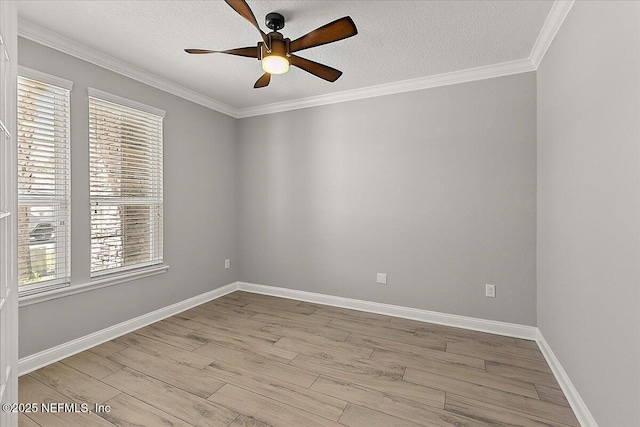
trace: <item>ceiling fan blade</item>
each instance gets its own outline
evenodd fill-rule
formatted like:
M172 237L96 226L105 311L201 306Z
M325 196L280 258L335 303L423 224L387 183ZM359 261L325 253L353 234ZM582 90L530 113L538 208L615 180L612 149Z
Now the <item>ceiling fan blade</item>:
M201 54L222 53L234 55L254 58L258 58L258 46L252 47L246 47L226 50L222 51L218 51L199 49L185 49L185 52L192 54Z
M290 52L294 52L330 43L354 36L358 33L357 29L351 17L346 16L323 26L295 40L290 43Z
M254 47L247 47L232 49L221 51L219 52L222 53L229 54L233 55L240 56L255 58L257 59L259 56L258 47L256 46L252 46Z
M310 73L325 80L332 82L336 81L342 74L342 72L338 70L322 64L300 57L295 55L291 55L289 59L290 60L290 64Z
M264 73L256 82L254 85L254 88L260 88L268 86L270 82L271 77L271 73Z
M248 5L245 0L225 0L225 2L239 14L253 25L260 33L265 46L269 46L267 35L261 30L253 13L251 9Z
M218 53L217 51L201 49L184 49L185 51L186 52L190 54L205 54Z

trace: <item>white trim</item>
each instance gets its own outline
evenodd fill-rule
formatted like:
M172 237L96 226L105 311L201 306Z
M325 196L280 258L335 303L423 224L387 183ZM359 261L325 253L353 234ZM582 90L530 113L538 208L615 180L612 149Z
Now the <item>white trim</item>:
M553 5L539 34L530 55L530 60L534 68L537 70L563 22L574 4L574 0L556 0Z
M29 79L34 80L54 86L66 90L71 91L73 86L73 82L69 80L33 69L18 65L18 76Z
M90 87L87 88L88 96L119 105L124 106L147 113L155 115L163 118L167 115L164 110L116 95Z
M359 300L243 282L236 282L222 287L107 328L26 357L19 359L19 375L23 375L80 352L196 306L238 290L310 302L421 321L531 340L535 340L537 336L537 328L528 326L441 313L380 303ZM22 300L21 306L28 305Z
M497 321L474 318L465 316L442 313L381 303L340 297L316 293L243 282L238 282L238 289L243 291L292 299L380 314L437 324L530 340L535 340L537 335L537 327L529 326Z
M133 331L179 313L237 290L237 282L236 282L199 295L151 312L62 344L29 356L20 359L18 363L18 375L21 376L48 365Z
M39 293L42 293L69 286L70 284L70 278L67 276L59 279L46 280L40 283L35 283L31 284L21 285L19 291L19 298Z
M367 301L243 282L236 282L171 305L40 352L20 359L18 365L18 376L23 375L143 327L204 303L218 298L237 290L333 306L433 323L536 341L582 427L598 427L597 423L544 338L540 330L536 327L435 312Z
M235 118L242 118L350 101L450 85L534 71L538 68L545 54L572 6L575 0L556 0L553 5L530 54L529 58L425 77L306 98L239 109L208 97L98 51L25 20L19 19L18 32L20 36L141 82Z
M323 95L264 105L239 109L223 103L124 62L104 53L95 50L23 19L19 19L18 32L20 36L138 81L235 118L243 118L298 109L425 89L493 78L537 70L546 52L574 3L574 0L556 0L553 5L530 54L529 58L447 73Z
M18 19L18 35L25 38L109 70L193 102L219 112L237 118L237 109L214 99L208 97L139 68L82 44L67 38L23 19Z
M436 75L429 76L329 94L241 109L238 110L237 119L318 106L407 92L457 84L528 72L532 72L537 70L544 56L573 5L576 0L556 0L553 5L545 21L532 50L529 58Z
M124 274L120 274L92 281L88 283L77 285L72 285L52 290L24 296L19 298L19 307L23 307L73 295L127 282L165 273L169 269L169 265L157 265L152 267L131 271Z
M536 341L540 349L552 371L577 418L582 427L598 427L597 422L588 409L585 403L577 390L571 381L568 375L551 349L540 330L536 327L537 331Z
M310 302L421 321L514 337L533 340L537 338L537 328L528 326L441 313L411 308L295 290L242 282L236 282L171 305L104 329L20 359L18 365L18 375L21 376L48 365L143 327L238 290ZM21 301L21 306L28 305Z
M418 78L334 93L253 107L245 108L238 110L238 118L243 118L324 105L413 91L457 84L522 73L536 71L528 58L520 60L502 63Z

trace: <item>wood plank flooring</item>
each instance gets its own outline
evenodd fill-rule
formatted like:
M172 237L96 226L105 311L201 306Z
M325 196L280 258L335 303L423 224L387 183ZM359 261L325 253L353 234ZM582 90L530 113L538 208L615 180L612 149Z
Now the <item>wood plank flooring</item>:
M49 426L295 427L534 426L580 426L535 342L250 293L234 292L21 377L19 381L20 403L87 403L92 413L29 413L20 415L20 427ZM93 412L95 403L109 405L109 412Z

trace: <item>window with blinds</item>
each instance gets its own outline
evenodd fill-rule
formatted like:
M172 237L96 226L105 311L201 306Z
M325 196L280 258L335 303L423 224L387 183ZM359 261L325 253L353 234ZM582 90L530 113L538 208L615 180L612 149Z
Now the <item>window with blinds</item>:
M20 293L25 294L68 285L70 280L70 98L71 82L31 70L21 68L18 80L17 108L18 178L18 268Z
M91 212L91 273L93 277L159 264L163 262L163 122L164 112L90 88L89 95L90 194Z

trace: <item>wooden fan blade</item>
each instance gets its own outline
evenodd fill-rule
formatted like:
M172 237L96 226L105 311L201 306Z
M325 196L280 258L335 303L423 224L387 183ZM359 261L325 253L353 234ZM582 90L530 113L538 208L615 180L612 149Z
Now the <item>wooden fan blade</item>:
M221 51L219 52L222 53L240 56L255 58L257 59L259 56L258 47L256 46L252 46L254 47L247 47L232 49Z
M254 88L260 88L268 86L270 82L271 77L271 73L264 73L256 82L254 85Z
M295 66L314 75L330 82L336 81L342 74L342 72L338 70L322 64L303 58L295 55L291 55L289 59L291 65Z
M290 43L290 52L294 52L330 43L354 36L358 33L357 29L351 17L346 16L323 26L295 40Z
M256 46L253 47L246 47L226 50L222 51L218 51L199 49L185 49L185 52L192 54L202 54L221 53L254 58L259 58L258 47Z
M253 13L251 9L248 5L245 0L225 0L226 3L245 19L251 23L260 33L265 46L269 46L267 35L261 30Z
M205 54L218 53L217 51L201 49L184 49L185 51L186 52L190 54Z

